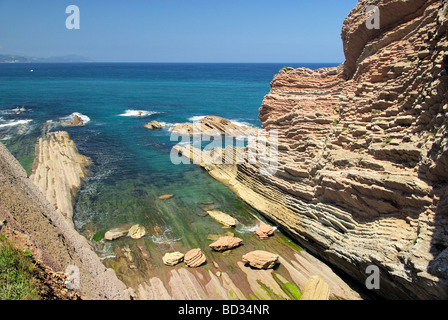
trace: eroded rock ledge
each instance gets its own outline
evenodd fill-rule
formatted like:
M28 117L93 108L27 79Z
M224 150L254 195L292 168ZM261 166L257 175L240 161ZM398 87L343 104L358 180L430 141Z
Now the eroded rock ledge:
M377 293L387 298L448 299L448 291L448 130L448 72L447 1L414 0L410 1L384 0L369 1L361 0L345 21L342 35L346 60L345 66L314 71L307 69L284 69L272 80L270 93L265 97L260 112L263 128L269 131L275 129L279 130L279 166L276 175L260 176L257 166L246 162L236 165L218 165L200 164L214 177L227 185L249 204L283 227L305 247L363 284L367 278L366 267L374 264L381 269L381 289ZM365 7L372 4L379 5L382 21L380 30L368 31L365 24L366 18ZM198 152L188 146L177 149L188 157Z
M36 157L33 172L30 178L39 188L43 193L51 204L65 217L72 222L73 212L73 206L72 199L78 189L80 188L82 181L85 177L87 168L91 161L88 157L79 154L76 146L73 140L71 140L68 133L63 131L48 133L45 138L39 138L36 148Z

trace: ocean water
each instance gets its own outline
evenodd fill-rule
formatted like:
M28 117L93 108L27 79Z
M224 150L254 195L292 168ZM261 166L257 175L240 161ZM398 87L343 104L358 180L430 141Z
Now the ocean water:
M76 228L89 238L99 231L104 231L119 224L142 224L150 233L145 239L149 252L156 255L175 249L185 252L188 248L205 247L207 234L223 233L222 226L201 214L204 208L201 202L210 201L221 210L236 217L240 223L234 232L256 247L264 247L252 236L257 224L252 214L259 215L229 190L196 165L173 165L170 160L170 151L177 141L170 141L170 129L174 124L194 121L205 115L218 115L235 122L257 127L261 126L258 115L263 98L269 92L271 79L284 66L319 68L336 66L331 64L280 64L33 64L0 64L0 141L4 143L27 170L31 171L36 139L48 130L66 130L77 145L80 152L93 160L89 175L74 200L74 220ZM114 259L117 251L113 245L98 244L98 254L106 260ZM84 127L64 127L59 121L72 118L76 113L86 121ZM166 126L164 130L149 131L143 125L155 119ZM157 198L166 194L175 194L173 199L162 201ZM128 239L116 241L116 245L129 245Z

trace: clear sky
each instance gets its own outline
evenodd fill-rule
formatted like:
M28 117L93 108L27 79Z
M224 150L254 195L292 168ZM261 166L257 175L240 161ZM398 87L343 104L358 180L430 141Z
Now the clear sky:
M345 61L340 36L343 21L358 0L151 0L0 0L0 54L11 54L44 57L77 54L91 58L99 62L334 62L339 63ZM68 14L64 11L68 5L77 5L80 10L80 30L67 30L65 23Z

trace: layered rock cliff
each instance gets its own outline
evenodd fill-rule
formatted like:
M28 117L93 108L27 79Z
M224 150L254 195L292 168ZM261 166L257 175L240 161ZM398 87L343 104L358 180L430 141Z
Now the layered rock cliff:
M259 116L266 131L279 130L278 154L279 166L275 175L260 175L257 166L246 162L236 165L216 165L202 164L215 178L225 183L243 199L286 230L308 249L364 285L367 276L366 268L371 265L379 267L381 273L379 294L387 298L448 299L448 188L448 119L448 7L446 1L422 0L361 0L344 22L342 33L346 63L338 67L317 70L284 68L271 82L271 91L264 99ZM367 29L366 22L370 15L366 10L367 5L377 5L380 13L380 29ZM195 151L185 147L182 151L188 156Z

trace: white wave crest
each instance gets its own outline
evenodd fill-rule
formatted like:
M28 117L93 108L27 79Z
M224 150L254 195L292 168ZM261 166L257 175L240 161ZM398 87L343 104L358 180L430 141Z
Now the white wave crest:
M142 110L138 110L128 109L130 110L126 110L125 113L119 115L119 116L128 117L148 117L155 114L159 114L161 112Z
M3 124L0 125L0 128L11 127L15 126L24 125L29 123L33 121L34 120L28 119L24 120L11 120L10 122Z
M61 118L62 121L68 123L74 122L75 116L77 116L82 120L84 125L85 125L91 121L91 119L87 116L81 113L75 112L70 115L66 117Z
M201 120L206 117L205 115L203 116L195 116L188 118L188 121L193 122L197 122Z

